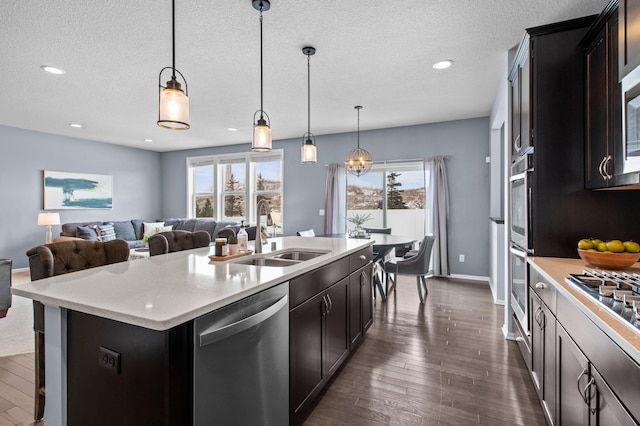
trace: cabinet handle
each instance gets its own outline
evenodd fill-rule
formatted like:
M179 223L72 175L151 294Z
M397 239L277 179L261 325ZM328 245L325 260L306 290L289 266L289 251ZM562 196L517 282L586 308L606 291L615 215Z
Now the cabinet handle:
M601 176L604 180L607 180L607 178L604 172L603 168L604 164L607 159L607 156L604 156L599 165L599 172Z
M576 381L576 383L578 391L583 398L583 400L585 399L580 386L580 381L584 375L586 375L588 372L588 367L589 366L585 367L584 368L578 377Z
M535 284L535 288L538 289L545 289L547 287L546 283L540 282L539 282Z
M542 313L542 309L541 306L538 306L534 314L534 319L539 326L540 327L542 327L541 323L539 319L539 315Z
M328 303L326 297L326 295L325 294L322 298L322 314L323 316L327 314L328 312Z
M368 276L366 272L364 270L361 274L361 286L365 286L368 281Z
M613 176L609 173L609 166L611 159L612 161L612 156L610 155L609 154L606 158L606 160L603 167L603 170L606 176L607 181L608 180L612 179Z
M327 313L329 313L332 309L332 301L329 295L328 294L326 295L328 302L328 306Z
M519 152L521 149L522 148L521 143L521 135L519 134L516 138L514 142L514 147L516 152Z
M366 261L365 260L367 259L365 255L361 255L359 256L360 260Z
M590 387L594 384L596 378L592 377L588 382L584 388L582 394L583 399L586 405L590 408L590 399L588 394L586 393L588 392Z

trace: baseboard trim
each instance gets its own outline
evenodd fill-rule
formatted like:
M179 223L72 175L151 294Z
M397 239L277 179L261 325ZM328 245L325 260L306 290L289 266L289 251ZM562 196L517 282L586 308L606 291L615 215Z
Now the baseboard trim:
M489 285L489 277L479 276L460 274L450 274L448 277L452 278L468 280L485 282Z

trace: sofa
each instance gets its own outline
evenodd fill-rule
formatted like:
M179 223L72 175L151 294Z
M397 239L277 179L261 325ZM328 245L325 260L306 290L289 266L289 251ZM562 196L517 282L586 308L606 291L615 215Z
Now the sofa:
M112 231L116 239L126 240L130 248L137 248L144 247L145 224L155 224L155 230L166 231L170 230L199 231L208 231L212 242L223 228L232 228L236 233L239 229L239 222L225 221L217 221L209 219L166 218L164 219L136 219L121 221L100 221L67 223L63 224L60 236L55 238L53 242L74 239L99 240L98 234L103 228L102 235L112 238ZM255 239L255 227L246 229L249 235L249 240ZM159 229L168 226L172 228ZM113 225L112 229L107 225Z
M10 289L11 285L11 275L12 261L9 259L0 259L0 318L4 318L7 314L9 309L11 306L12 298Z

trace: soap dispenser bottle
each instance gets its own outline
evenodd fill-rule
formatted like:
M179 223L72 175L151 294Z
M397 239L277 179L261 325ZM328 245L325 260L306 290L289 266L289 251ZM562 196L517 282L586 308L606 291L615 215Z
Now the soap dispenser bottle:
M248 235L244 228L244 219L241 224L241 228L240 229L237 233L238 252L246 252L248 248Z

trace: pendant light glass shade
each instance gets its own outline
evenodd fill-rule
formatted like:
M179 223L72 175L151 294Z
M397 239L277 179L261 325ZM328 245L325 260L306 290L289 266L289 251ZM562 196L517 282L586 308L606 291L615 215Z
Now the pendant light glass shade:
M263 18L262 13L270 9L270 4L269 0L252 0L253 7L260 12L260 91L261 89L260 98L260 109L254 115L254 128L252 140L252 151L261 152L267 152L272 150L272 137L270 125L270 120L263 107L263 33L262 29L263 25ZM256 122L256 117L259 112L260 114L259 118Z
M307 131L302 138L303 144L301 148L301 162L304 164L313 164L317 162L317 151L315 143L315 136L310 131L310 56L316 54L316 48L308 46L302 49L303 54L307 55L308 75L308 127Z
M162 127L174 130L186 130L190 128L189 119L189 109L188 88L186 80L182 74L175 68L175 0L172 0L172 66L163 68L160 72L159 77L158 119L157 124ZM167 81L166 86L162 86L162 75L165 70L171 70L171 78ZM184 83L185 89L183 92L181 83L177 81L176 73Z
M267 120L264 119L265 113L262 111L257 111L254 115L254 128L252 140L252 150L258 152L264 152L271 151L272 147L272 142L271 129L269 125L269 118L270 117L266 116ZM258 113L261 113L260 117L256 122L255 118Z
M345 159L345 167L348 173L352 174L358 177L368 172L371 168L373 163L371 154L364 149L360 148L359 137L359 113L363 106L356 106L354 107L358 112L357 146L357 148L348 152Z
M189 119L189 98L182 89L180 83L173 77L168 81L165 86L160 85L159 98L159 115L157 124L162 127L174 130L186 130L190 128ZM164 69L171 69L170 66Z
M310 164L317 163L317 151L316 146L314 143L315 138L311 133L306 133L303 136L303 140L305 140L301 148L301 162L304 164Z

